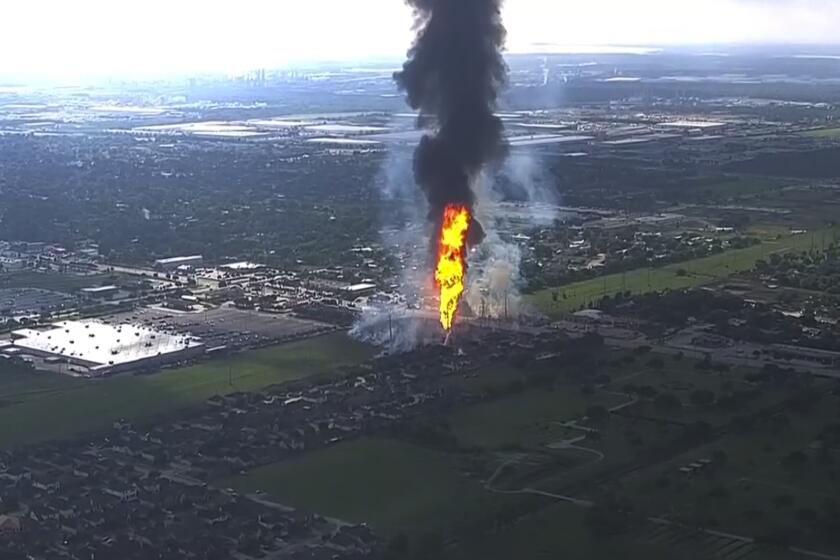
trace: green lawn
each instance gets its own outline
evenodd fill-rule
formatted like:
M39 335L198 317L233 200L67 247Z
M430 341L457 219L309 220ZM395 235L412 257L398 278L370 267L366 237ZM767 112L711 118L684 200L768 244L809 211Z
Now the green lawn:
M32 371L30 386L19 372L6 373L0 370L0 402L0 447L60 437L67 437L86 431L105 428L118 418L141 419L168 413L197 404L214 395L258 389L272 384L305 377L344 365L359 363L371 357L373 350L368 346L354 341L341 332L245 353L237 356L146 376L131 376L100 380L80 380L61 378ZM229 385L229 372L234 382Z
M72 292L81 288L97 286L108 280L108 275L98 275L84 276L54 273L43 273L31 271L20 271L0 274L0 288L36 288L61 292Z
M774 253L809 250L812 245L812 235L789 235L777 240L765 240L762 244L744 249L734 250L702 258L652 269L640 269L621 274L613 274L564 286L542 290L528 297L529 301L542 311L555 317L595 304L605 295L612 296L621 292L630 292L636 294L688 288L704 285L735 274L751 270L756 262ZM816 231L816 239L821 238L823 231Z
M718 197L729 198L760 193L780 188L790 183L789 179L744 174L742 175L729 175L723 180L715 182L699 183L692 185L692 188L705 196L708 195Z
M829 138L833 139L840 138L840 128L828 128L824 129L814 130L808 131L803 133L803 136L814 138Z
M516 444L532 445L550 442L553 436L561 434L562 428L553 423L574 419L584 414L588 403L578 389L568 389L552 391L535 390L462 408L448 417L453 431L461 444L489 447L497 447Z
M474 519L509 499L486 492L479 482L467 479L458 472L457 459L451 455L409 444L387 439L363 438L305 454L283 462L256 469L245 475L219 481L220 487L232 487L242 492L263 491L280 503L354 522L366 522L383 535L416 534L431 531L446 533L455 529L462 520Z
M18 400L27 396L47 392L71 388L81 385L80 381L71 377L52 373L34 371L24 368L12 366L0 361L0 407L3 402Z

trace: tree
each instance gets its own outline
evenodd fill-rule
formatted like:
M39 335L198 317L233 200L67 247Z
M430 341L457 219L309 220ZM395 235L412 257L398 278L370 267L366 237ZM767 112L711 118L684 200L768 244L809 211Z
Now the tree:
M521 380L516 379L509 382L506 387L506 391L510 394L518 394L523 392L525 388L525 383Z
M797 468L801 467L807 463L808 459L807 455L801 450L797 450L790 453L782 459L782 464L787 468Z
M444 543L442 537L436 533L425 533L419 537L415 545L412 557L415 560L439 560L443 557L444 549Z
M693 390L690 396L690 400L693 405L698 406L707 406L711 404L715 401L716 396L714 392L707 390Z
M664 360L660 357L654 357L648 362L648 366L655 370L660 371L664 369L665 365Z
M719 499L730 499L731 495L730 491L724 485L719 485L710 490L709 495L711 497Z
M588 510L585 519L585 524L594 534L602 536L613 535L625 532L631 527L632 521L633 505L625 500L620 500L613 497L605 503L596 505Z
M385 558L389 560L401 560L407 557L409 549L409 541L407 536L403 534L399 534L392 538L388 544L385 553Z
M722 373L727 372L731 370L731 368L728 364L721 362L717 362L712 365L712 369L718 373Z
M801 532L795 527L788 525L775 525L767 530L767 532L758 536L756 540L759 542L774 546L786 548L797 544L801 537Z
M818 518L818 514L815 510L808 508L798 508L795 513L796 518L801 522L810 524L816 522Z
M779 509L784 508L788 508L793 506L795 502L794 497L786 493L781 495L777 495L773 500L773 504Z
M594 405L590 406L586 409L586 416L596 424L602 424L608 420L610 413L605 407L598 405Z
M518 352L511 355L510 363L519 369L525 369L533 363L534 359L532 355L526 352Z
M667 392L665 393L661 393L655 398L654 403L656 408L662 411L670 411L681 407L681 403L678 397L672 393Z

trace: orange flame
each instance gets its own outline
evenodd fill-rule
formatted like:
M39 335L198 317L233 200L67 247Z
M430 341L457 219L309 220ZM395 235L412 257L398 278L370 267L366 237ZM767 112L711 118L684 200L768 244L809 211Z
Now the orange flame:
M435 275L435 279L440 295L440 323L446 331L451 330L464 289L464 284L466 268L466 238L470 226L471 218L468 208L462 205L455 205L451 204L445 207L438 245L438 257Z

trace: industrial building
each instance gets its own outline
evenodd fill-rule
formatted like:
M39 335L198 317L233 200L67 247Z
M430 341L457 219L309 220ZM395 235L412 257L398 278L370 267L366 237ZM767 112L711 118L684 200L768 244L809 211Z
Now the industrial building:
M44 327L17 330L11 333L11 340L4 345L0 343L0 354L7 357L26 358L37 366L38 361L46 364L66 366L67 371L79 374L97 376L146 368L156 367L193 358L204 353L205 347L201 341L189 335L169 333L134 324L112 325L97 321L63 321Z
M80 291L83 297L90 299L102 299L109 300L114 298L119 293L120 289L117 285L106 285L104 286L90 287L81 289Z
M195 267L200 267L203 263L203 256L199 255L192 255L193 256L170 257L172 258L157 259L154 263L154 267L156 270L169 271L174 270L182 266Z

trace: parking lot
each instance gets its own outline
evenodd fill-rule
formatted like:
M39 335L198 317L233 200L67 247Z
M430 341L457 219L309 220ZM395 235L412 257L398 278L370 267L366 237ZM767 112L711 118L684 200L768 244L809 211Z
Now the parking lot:
M74 296L47 290L32 288L0 288L0 317L7 318L14 318L40 314L44 312L53 312L76 306L79 300Z
M314 321L295 318L288 315L263 313L229 308L219 308L193 313L180 313L158 308L144 308L112 316L106 320L119 323L136 323L166 331L188 333L201 338L209 349L220 346L239 347L258 347L291 340L332 330L332 326Z

